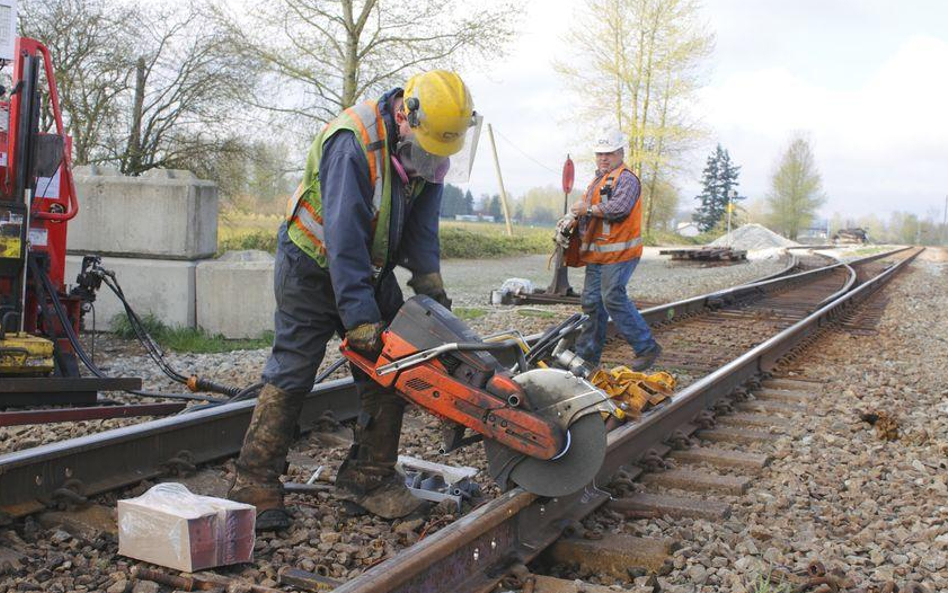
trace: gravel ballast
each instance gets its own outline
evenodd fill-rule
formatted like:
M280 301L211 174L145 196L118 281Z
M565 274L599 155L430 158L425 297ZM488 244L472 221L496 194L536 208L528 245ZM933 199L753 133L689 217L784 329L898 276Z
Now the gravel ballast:
M943 561L948 535L945 521L944 467L938 465L948 451L948 423L942 419L945 393L940 371L948 361L948 264L922 261L887 289L892 301L876 336L834 335L819 342L808 359L807 376L827 379L824 399L814 405L814 413L778 444L775 463L745 498L735 499L734 515L724 525L699 521L656 520L626 524L627 532L674 537L695 536L699 544L677 551L674 572L660 578L663 591L751 591L753 580L775 565L798 569L814 558L871 582L882 582L890 572L901 582L917 577L934 591L948 584ZM274 587L278 568L287 564L311 571L325 569L332 578L350 579L384 558L445 526L457 516L453 509L438 506L424 519L388 522L367 517L343 518L335 500L325 494L289 497L296 521L291 530L258 535L254 564L221 571ZM0 561L0 591L124 591L130 561L117 556L115 538L105 532L84 538L31 518L0 530L0 546L22 556L15 563ZM288 477L305 482L317 464L325 464L331 477L347 451L345 436L314 434L294 445ZM214 378L253 381L268 352L261 350L217 355L174 355L175 362L193 364ZM480 333L514 325L529 333L545 327L570 312L568 307L520 309L497 306L469 323ZM433 459L439 440L436 421L414 410L407 416L402 453ZM879 442L872 429L858 418L870 406L894 411L905 429L905 441ZM478 448L453 453L445 462L483 467ZM112 357L112 367L132 369L145 362L141 356L125 354ZM216 483L225 483L233 469L233 461L207 471ZM925 348L905 346L919 334L926 336ZM909 326L898 327L894 314L910 315ZM112 494L97 501L112 509L117 496ZM124 497L139 494L149 483L119 494ZM476 479L489 484L483 471ZM925 427L925 440L916 432Z
M686 545L674 553L674 571L658 579L663 593L728 591L738 593L758 591L759 583L780 570L799 574L815 560L846 575L853 585L846 591L881 591L890 581L906 592L917 583L930 592L948 590L948 403L944 368L948 367L948 259L944 251L928 251L884 290L888 305L874 335L855 331L832 331L817 341L795 365L807 379L823 381L822 394L769 451L775 460L744 496L708 496L731 503L733 515L724 522L667 518L618 524L599 517L610 529L624 533L685 540ZM895 419L900 435L897 440L883 440L862 415L881 412Z

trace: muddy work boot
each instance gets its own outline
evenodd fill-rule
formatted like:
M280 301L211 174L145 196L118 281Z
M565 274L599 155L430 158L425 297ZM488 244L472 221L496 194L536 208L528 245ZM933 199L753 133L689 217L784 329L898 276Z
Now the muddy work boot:
M267 383L259 393L255 409L236 464L236 477L227 495L231 500L254 505L257 511L256 531L269 531L287 528L290 524L290 518L285 509L283 499L283 487L279 478L285 472L287 452L296 432L298 417L302 407L303 397L293 395Z
M409 515L420 507L424 501L411 495L402 477L395 469L405 402L394 393L371 385L367 385L361 390L362 408L355 431L355 443L337 474L335 484L338 497L347 503L347 511L353 514L368 512L384 519L394 519Z
M637 356L632 362L631 369L636 372L643 372L652 367L656 360L660 355L662 351L662 347L657 343L653 343L653 345L642 352L637 354Z

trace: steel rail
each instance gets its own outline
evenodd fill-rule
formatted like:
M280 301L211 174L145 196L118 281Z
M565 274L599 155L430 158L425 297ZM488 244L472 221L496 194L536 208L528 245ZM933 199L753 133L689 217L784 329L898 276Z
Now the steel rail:
M695 428L691 423L696 416L759 374L773 369L779 360L802 341L839 317L844 310L868 297L917 256L921 249L774 336L676 394L671 403L646 413L641 419L609 433L606 459L594 483L581 492L561 498L543 499L517 488L502 495L438 532L335 589L333 593L438 593L443 591L485 593L497 585L513 564L530 562L558 538L566 526L587 516L609 499L609 495L595 485L607 483L621 469L634 463L650 449L658 446L677 428L690 433Z
M252 399L181 415L142 423L39 446L21 451L0 455L0 514L18 517L41 510L54 501L56 492L67 483L80 485L82 495L91 496L126 486L167 473L183 452L196 465L228 457L239 451L256 400ZM776 279L761 281L644 310L643 315L648 322L655 324L712 309L724 298L741 299L763 294L766 289L778 289L822 275L844 264L833 265ZM301 426L308 427L329 409L338 420L353 419L358 413L358 399L352 379L348 378L321 385L308 395L301 416ZM856 264L891 255L899 251L893 251L850 262Z
M912 247L907 247L872 255L845 263L840 262L823 267L741 285L645 309L640 312L645 320L652 325L677 319L714 308L722 303L737 301L758 296L769 290L780 290L801 281L807 281L827 274L838 268L863 264L895 255Z
M56 492L68 482L75 489L77 484L83 496L95 495L165 474L181 461L197 465L234 455L240 449L256 400L252 399L52 443L0 456L0 513L16 517L39 511L55 500ZM329 409L338 421L355 418L359 409L359 401L352 379L343 379L322 384L306 397L300 417L300 427L306 431Z

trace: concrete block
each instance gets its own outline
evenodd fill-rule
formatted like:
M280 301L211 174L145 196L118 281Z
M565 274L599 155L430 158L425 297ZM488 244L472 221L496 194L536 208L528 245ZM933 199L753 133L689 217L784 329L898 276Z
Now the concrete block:
M140 177L128 177L117 174L116 169L101 167L76 167L75 178L80 210L70 224L67 248L73 254L96 253L102 255L147 257L189 260L212 257L217 249L218 193L216 183L197 179L190 171L172 170L152 170Z
M172 327L195 327L195 270L198 262L187 261L109 257L103 257L103 268L114 271L127 299L134 310L141 316L152 314L165 324ZM99 291L95 304L98 330L108 330L113 316L124 312L124 308L113 292L103 285ZM82 257L70 255L66 259L66 284L72 284L81 268ZM86 327L91 329L91 317L87 317Z
M273 317L276 305L273 291L274 259L268 252L254 250L229 252L215 260L206 260L199 263L196 270L197 310L197 325L211 334L220 334L228 338L254 338L273 328Z

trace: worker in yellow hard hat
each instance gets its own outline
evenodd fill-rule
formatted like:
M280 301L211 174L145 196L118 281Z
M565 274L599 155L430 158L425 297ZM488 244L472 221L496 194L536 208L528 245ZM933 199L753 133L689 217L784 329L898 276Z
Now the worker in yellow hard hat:
M458 74L437 70L413 76L405 85L345 110L323 128L311 146L300 186L288 202L285 221L279 231L275 267L275 334L272 352L261 375L264 383L237 464L237 475L228 497L257 506L257 529L277 529L289 525L280 478L305 394L310 392L329 340L336 334L347 337L351 347L375 359L382 348L380 335L404 301L392 269L398 264L411 271L409 284L416 294L425 294L450 308L440 273L438 222L444 181L465 182L471 169L481 118L474 113L470 92ZM367 511L384 518L402 517L414 511L422 502L411 495L395 470L404 403L393 391L382 388L358 371L352 371L363 407L354 431L355 442L335 478L336 489L353 512Z

